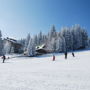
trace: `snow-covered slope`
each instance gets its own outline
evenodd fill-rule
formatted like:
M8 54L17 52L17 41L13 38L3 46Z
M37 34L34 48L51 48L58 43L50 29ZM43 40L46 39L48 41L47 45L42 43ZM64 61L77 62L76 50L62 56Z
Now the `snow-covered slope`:
M8 59L7 59L5 63L2 63L2 61L0 58L0 90L90 90L90 51L86 51L82 52L77 52L75 53L75 57L72 57L71 53L68 54L68 59L66 60L64 59L64 55L62 54L56 54L56 61L52 61L52 54L45 55L37 57L30 58L28 57L19 57Z

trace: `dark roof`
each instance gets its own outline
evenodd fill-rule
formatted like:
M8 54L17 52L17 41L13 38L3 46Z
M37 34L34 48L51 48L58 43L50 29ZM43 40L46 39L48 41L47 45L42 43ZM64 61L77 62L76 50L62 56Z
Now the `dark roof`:
M6 37L8 38L3 39L6 40L12 43L16 44L21 45L18 41L17 43L17 40L10 38Z

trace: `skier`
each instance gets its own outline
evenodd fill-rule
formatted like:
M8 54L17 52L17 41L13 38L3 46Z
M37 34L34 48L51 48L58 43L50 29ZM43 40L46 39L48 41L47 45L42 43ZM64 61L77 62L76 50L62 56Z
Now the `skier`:
M5 62L6 56L4 55L2 56L3 62L4 63Z
M72 56L75 57L74 52L72 52Z
M53 55L53 61L55 61L55 55Z
M63 53L65 54L65 59L67 59L67 52Z

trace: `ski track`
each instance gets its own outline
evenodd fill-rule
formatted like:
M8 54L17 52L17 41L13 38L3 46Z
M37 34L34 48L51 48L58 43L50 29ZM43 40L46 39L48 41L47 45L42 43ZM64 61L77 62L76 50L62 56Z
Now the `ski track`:
M90 55L90 51L86 51L82 52L75 52L75 58L72 57L71 53L68 54L68 59L66 60L64 59L64 55L62 54L56 54L56 61L52 61L52 54L42 55L42 56L30 58L31 57L19 57L8 59L4 62L6 63L2 63L2 61L0 58L0 90L90 90Z

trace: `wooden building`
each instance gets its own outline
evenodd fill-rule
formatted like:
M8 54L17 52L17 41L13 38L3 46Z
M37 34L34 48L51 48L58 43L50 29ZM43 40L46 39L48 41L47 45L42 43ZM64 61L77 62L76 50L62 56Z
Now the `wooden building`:
M8 44L9 48L8 46L9 50L8 54L9 53L12 53L10 52L16 53L20 53L20 51L22 47L22 46L17 40L10 38L8 38L8 37L4 39L4 44ZM13 49L13 50L12 51L12 49Z

